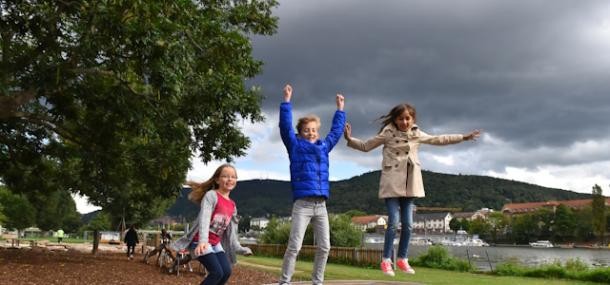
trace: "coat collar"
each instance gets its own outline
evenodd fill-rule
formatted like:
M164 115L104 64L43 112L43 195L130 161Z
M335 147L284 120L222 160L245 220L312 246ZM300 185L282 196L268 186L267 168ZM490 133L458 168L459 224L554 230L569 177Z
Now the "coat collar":
M394 132L400 132L404 133L396 128L396 126L392 123L390 123L383 128L382 132L385 132L386 130L390 130ZM407 133L411 135L414 132L418 130L420 128L416 125L418 124L414 124L411 128Z

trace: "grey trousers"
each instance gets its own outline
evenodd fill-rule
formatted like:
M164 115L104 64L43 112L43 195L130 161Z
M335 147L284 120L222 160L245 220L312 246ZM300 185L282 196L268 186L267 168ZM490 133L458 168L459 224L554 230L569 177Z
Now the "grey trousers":
M303 240L308 224L311 222L317 247L315 255L312 276L312 284L323 284L325 268L330 249L330 232L328 215L324 198L303 198L295 201L293 205L291 230L287 248L283 260L282 271L279 284L290 284L291 279L294 272L297 256L302 246Z

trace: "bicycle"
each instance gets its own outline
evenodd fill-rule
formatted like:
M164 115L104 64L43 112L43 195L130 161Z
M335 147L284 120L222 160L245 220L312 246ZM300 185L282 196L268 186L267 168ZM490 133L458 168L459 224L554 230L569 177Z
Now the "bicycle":
M182 266L185 270L188 266L188 272L193 272L193 269L190 262L197 259L193 259L188 249L183 249L176 253L176 258L170 271L171 274L175 271L177 276L181 275L180 274L180 266ZM206 271L204 266L200 263L198 263L199 272L201 272L201 274L205 276L206 275Z
M173 265L175 258L172 252L168 249L166 244L162 243L156 248L151 251L149 251L144 255L143 262L148 264L148 259L152 256L157 255L156 263L159 267L161 271L170 271Z

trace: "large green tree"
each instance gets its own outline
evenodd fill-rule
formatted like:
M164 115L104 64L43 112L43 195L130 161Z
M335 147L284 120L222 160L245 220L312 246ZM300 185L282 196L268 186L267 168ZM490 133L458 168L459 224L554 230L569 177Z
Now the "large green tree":
M570 208L562 204L561 204L555 209L554 227L553 225L554 239L556 241L572 241L576 234L576 228L577 222L576 217L573 212Z
M592 222L593 218L592 209L591 207L586 207L574 212L576 222L575 229L576 239L580 241L592 241L595 237Z
M32 204L30 204L26 197L21 194L14 194L0 187L0 205L3 205L3 212L6 217L4 225L6 228L18 230L18 235L20 235L20 231L31 226L35 226L35 218L36 210Z
M490 226L490 233L493 243L497 243L499 234L500 235L504 235L507 231L507 229L509 225L509 219L501 212L491 212L487 220Z
M26 193L35 189L46 192L61 189L88 196L91 203L102 207L112 214L115 222L122 218L132 222L144 221L161 213L178 191L188 169L191 153L196 151L204 163L218 158L228 160L243 154L250 142L239 127L241 120L261 121L260 92L257 88L247 89L245 81L261 71L261 62L252 58L250 36L271 34L275 31L277 19L271 15L271 9L277 4L275 0L225 1L197 1L187 0L165 1L67 1L0 1L0 175L3 182L15 193ZM58 182L52 187L30 187L40 179Z
M361 246L362 241L363 233L360 229L356 228L351 221L351 216L344 214L337 215L331 215L329 223L330 223L330 238L332 246L343 247L356 247Z
M457 233L457 231L461 229L461 218L455 218L455 217L451 219L449 223L449 228L456 233Z
M602 194L602 188L597 184L593 186L592 193L592 213L593 217L592 222L594 232L598 238L600 242L604 243L604 238L606 227L606 212L605 214L606 206L605 207L606 198Z
M512 223L512 237L514 241L520 244L526 244L530 242L538 239L539 235L539 226L537 221L532 214L522 214L524 215L513 216Z

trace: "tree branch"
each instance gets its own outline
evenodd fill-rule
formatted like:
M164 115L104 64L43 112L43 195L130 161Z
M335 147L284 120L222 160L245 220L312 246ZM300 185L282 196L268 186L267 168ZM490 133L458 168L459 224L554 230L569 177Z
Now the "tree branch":
M36 95L36 89L27 89L29 90L11 92L14 93L7 96L0 97L0 120L5 120L10 118L17 117L21 114L18 110L20 107L26 104L35 99Z

